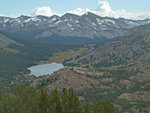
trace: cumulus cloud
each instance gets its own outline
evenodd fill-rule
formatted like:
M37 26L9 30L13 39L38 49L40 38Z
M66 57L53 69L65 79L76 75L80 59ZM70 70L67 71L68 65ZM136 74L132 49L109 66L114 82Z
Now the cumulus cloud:
M113 12L108 2L106 1L98 1L98 6L97 11L100 13L102 13L102 15L107 16L111 13Z
M104 0L99 0L98 2L98 6L95 11L93 11L87 8L85 9L77 8L76 10L70 11L68 12L70 13L80 15L82 15L88 12L91 12L100 16L104 17L108 16L109 17L120 18L133 19L137 19L135 20L140 19L150 18L150 12L138 13L127 12L125 9L113 10L110 6L108 1Z
M116 10L116 11L111 9L110 5L108 4L110 3L105 0L101 0L99 1L98 2L98 7L94 13L95 13L101 16L105 16L119 18L120 17L130 19L142 19L149 18L150 16L150 12L138 13L127 12L125 9Z
M47 6L43 7L40 7L34 10L33 10L31 15L34 16L40 15L47 16L51 16L55 14L55 13L52 12L50 7L49 6L45 7Z

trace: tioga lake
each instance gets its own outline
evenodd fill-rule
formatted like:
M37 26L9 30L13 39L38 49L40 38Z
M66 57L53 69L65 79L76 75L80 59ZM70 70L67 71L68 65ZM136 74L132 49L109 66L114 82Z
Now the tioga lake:
M52 63L50 64L45 64L33 66L28 68L31 72L29 75L33 75L37 77L46 75L51 74L56 71L65 67L61 64L56 63Z

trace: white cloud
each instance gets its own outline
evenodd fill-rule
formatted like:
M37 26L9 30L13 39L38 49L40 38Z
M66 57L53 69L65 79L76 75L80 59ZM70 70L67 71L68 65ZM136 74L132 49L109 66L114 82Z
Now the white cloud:
M82 15L88 12L92 12L90 9L86 8L87 9L78 8L77 9L72 11L68 11L68 13L70 13L78 15Z
M119 18L120 17L130 19L142 19L149 18L150 16L150 12L138 13L126 12L126 10L125 9L117 10L116 11L112 10L109 4L106 0L102 0L98 1L98 9L97 7L96 12L93 12L99 15L104 17L105 16Z
M47 6L43 7L40 7L34 10L33 10L31 15L34 16L40 15L47 16L51 16L55 14L55 13L52 12L50 7L49 6L45 7Z
M141 19L150 18L150 12L136 13L128 12L124 9L114 10L110 7L109 2L106 0L99 0L98 2L98 6L95 11L93 11L87 8L83 9L82 8L78 8L74 10L70 11L67 12L70 13L78 15L82 15L88 12L91 12L100 16L105 17L105 16L117 18L122 17L122 18L131 19ZM34 9L30 15L33 16L41 15L46 16L58 15L60 16L64 14L60 14L53 12L49 6L46 6L37 8L35 10ZM17 17L19 14L15 15L11 15L8 17ZM4 15L0 14L0 16L7 16L5 15ZM65 11L64 13L66 13Z
M97 11L103 14L105 15L103 16L108 16L109 14L113 12L110 6L109 7L109 3L106 1L98 1L98 6Z
M120 18L120 17L128 19L137 19L135 20L140 19L150 18L150 12L138 13L127 12L125 9L113 10L110 6L108 1L104 0L99 0L98 2L98 6L96 10L95 11L91 11L91 10L87 8L85 9L77 8L76 10L70 11L68 12L71 13L79 15L82 15L88 12L91 12L103 17L109 16L108 17Z
M10 17L15 18L20 16L21 15L34 16L40 15L47 16L48 16L48 17L53 15L57 13L52 12L50 7L48 6L43 6L45 7L40 7L35 9L30 13L32 14L23 14L9 15L10 16L6 15L0 14L0 16Z

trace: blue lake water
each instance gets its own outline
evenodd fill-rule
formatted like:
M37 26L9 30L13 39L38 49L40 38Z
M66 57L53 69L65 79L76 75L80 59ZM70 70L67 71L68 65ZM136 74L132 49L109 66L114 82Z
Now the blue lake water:
M29 75L35 75L37 77L46 75L51 74L56 71L65 67L61 64L56 63L52 63L50 64L45 64L33 66L28 68L31 72Z

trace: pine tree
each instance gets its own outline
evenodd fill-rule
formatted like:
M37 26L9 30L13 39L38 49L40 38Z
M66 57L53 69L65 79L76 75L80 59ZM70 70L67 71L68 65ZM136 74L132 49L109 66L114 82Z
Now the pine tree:
M50 105L50 109L52 112L53 113L62 113L62 105L61 105L59 93L58 93L57 89L58 88L54 89L55 90L51 93L50 98L49 100L51 104Z
M47 90L44 88L42 88L40 92L39 99L39 107L40 113L47 113L48 103L48 97Z
M65 113L80 113L81 111L80 104L78 98L71 87L68 91L64 88L62 92L62 103Z
M82 112L85 113L91 113L91 105L89 100L87 98L85 101L85 104L83 105Z

